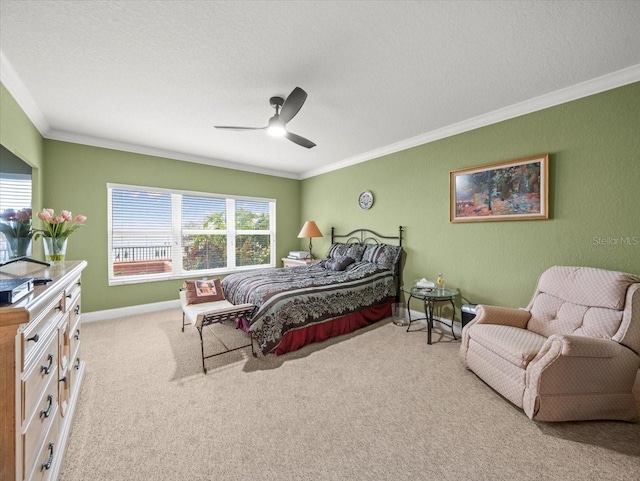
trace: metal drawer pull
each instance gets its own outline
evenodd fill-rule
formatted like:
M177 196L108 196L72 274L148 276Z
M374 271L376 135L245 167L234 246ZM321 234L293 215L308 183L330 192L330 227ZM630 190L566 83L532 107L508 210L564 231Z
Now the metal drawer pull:
M42 464L41 467L41 471L48 470L50 469L52 464L54 453L54 443L50 442L48 446L48 448L50 452L49 457L47 462Z
M77 328L76 333L74 336L75 339L78 340L79 340L80 334L80 330L78 329Z
M73 296L71 294L67 294L66 297L66 298L70 298L69 299Z
M81 361L80 360L79 356L76 360L76 363L74 367L77 370L79 370Z
M41 372L47 375L50 373L53 363L54 356L52 355L54 354L48 354L47 358L49 362L48 366L42 365L41 366Z
M74 312L77 316L78 315L80 311L80 306L79 304L75 306Z
M35 335L27 339L27 343L29 341L32 341L36 343L39 341L39 334L35 334Z
M60 381L58 382L62 382L66 384L67 380L67 376L66 375L58 380Z
M62 310L63 308L62 303L61 303L54 308L57 310Z
M53 402L53 398L52 395L48 395L47 398L48 405L46 410L42 410L40 413L40 418L48 418L51 412Z

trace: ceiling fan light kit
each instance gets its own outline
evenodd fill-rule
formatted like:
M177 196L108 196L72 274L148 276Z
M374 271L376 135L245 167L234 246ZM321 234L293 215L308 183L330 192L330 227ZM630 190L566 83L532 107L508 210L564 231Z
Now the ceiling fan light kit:
M267 129L267 133L272 136L281 137L286 134L286 129L282 121L274 116L270 120L269 118L269 123Z
M299 112L307 97L307 93L299 87L296 87L289 95L286 99L276 96L270 98L270 104L276 111L275 115L270 118L266 127L249 127L227 126L214 126L218 129L235 130L267 130L267 133L273 136L281 136L301 146L309 149L317 145L315 143L305 138L290 132L286 129L286 124Z

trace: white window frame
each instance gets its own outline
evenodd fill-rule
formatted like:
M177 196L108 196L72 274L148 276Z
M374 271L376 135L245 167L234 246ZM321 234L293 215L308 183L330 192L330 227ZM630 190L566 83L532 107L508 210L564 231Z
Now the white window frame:
M203 192L171 189L111 183L107 183L108 227L107 231L108 251L107 255L108 265L108 282L109 286L141 283L207 276L223 275L234 272L253 269L275 267L276 257L276 199L228 195ZM113 232L112 219L113 211L112 196L113 190L121 190L138 191L167 194L171 194L171 216L172 262L173 272L167 273L121 276L114 276L113 243ZM184 270L182 266L182 238L183 234L182 225L182 196L198 196L226 200L226 230L187 230L184 234L226 235L227 240L227 266L222 268L194 270ZM270 261L268 265L250 266L240 267L236 266L236 235L266 235L270 235ZM237 230L235 223L235 201L269 202L269 230Z

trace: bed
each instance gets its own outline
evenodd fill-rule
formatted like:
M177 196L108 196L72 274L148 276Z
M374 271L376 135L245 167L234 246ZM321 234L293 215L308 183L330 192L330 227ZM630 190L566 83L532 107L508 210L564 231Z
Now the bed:
M400 268L402 261L402 239L403 229L400 225L397 236L383 236L369 229L357 229L343 235L336 234L333 227L331 231L331 246L326 258L309 265L284 268L270 268L231 274L223 279L222 286L225 298L233 304L252 304L257 307L249 322L249 330L264 354L273 353L278 355L293 351L307 344L320 341L351 332L390 316L394 302L398 302L400 294Z

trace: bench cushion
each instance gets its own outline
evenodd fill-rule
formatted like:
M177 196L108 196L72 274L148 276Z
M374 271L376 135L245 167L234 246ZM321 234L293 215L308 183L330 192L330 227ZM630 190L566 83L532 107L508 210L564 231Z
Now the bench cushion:
M180 296L181 304L185 319L199 329L207 320L207 323L216 322L221 322L230 319L234 319L238 317L246 317L250 315L255 307L253 304L246 304L234 305L226 300L197 304L187 305L187 294L186 290L180 290Z

